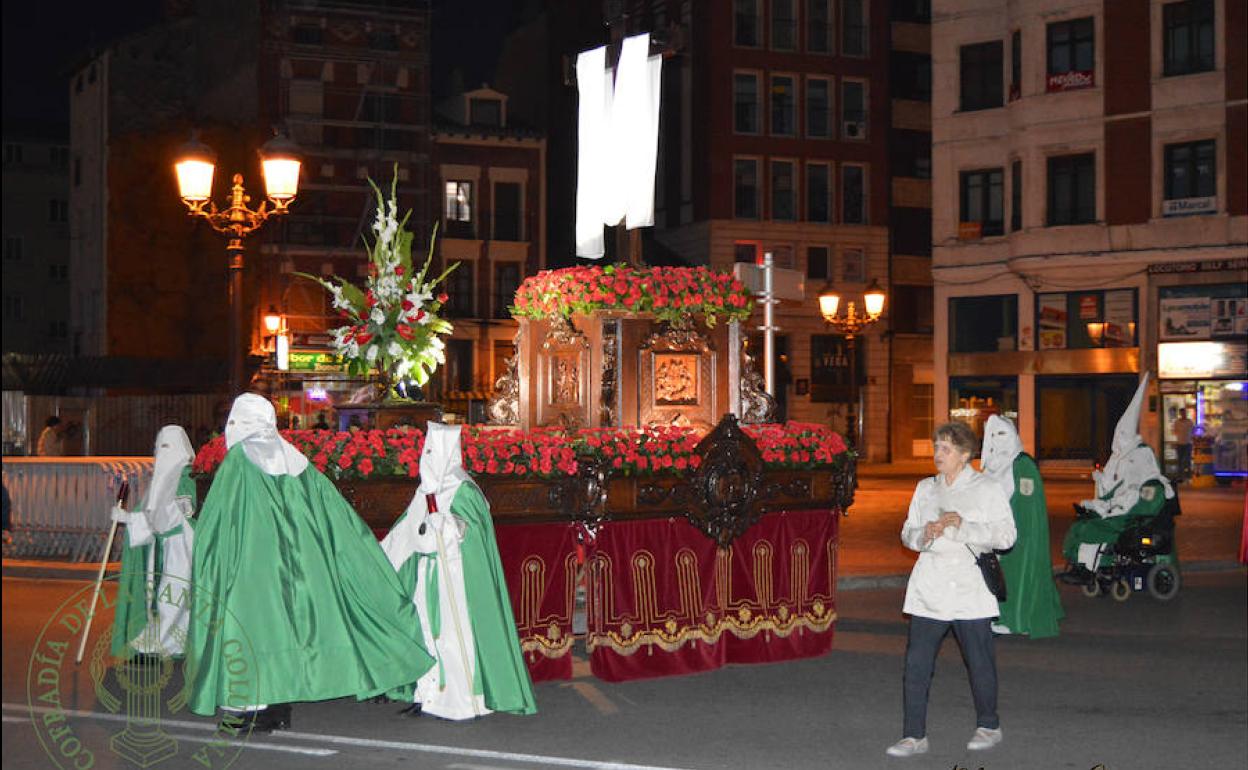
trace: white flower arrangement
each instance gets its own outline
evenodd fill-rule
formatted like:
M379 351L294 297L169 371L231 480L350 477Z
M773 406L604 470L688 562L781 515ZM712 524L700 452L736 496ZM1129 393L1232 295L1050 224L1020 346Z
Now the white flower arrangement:
M435 294L435 290L460 263L452 264L435 279L425 280L432 262L436 230L431 238L425 263L418 273L413 273L411 252L414 234L405 228L411 211L400 221L397 215L397 169L388 201L370 178L369 183L377 197L377 213L372 228L375 240L371 247L365 244L370 261L367 281L363 290L344 278L332 275L328 280L302 273L297 275L317 282L331 295L333 307L347 322L331 331L333 350L346 361L351 374L363 374L375 368L387 383L410 379L422 387L439 365L445 363L445 343L441 336L452 332L452 323L437 316L447 298L444 293Z

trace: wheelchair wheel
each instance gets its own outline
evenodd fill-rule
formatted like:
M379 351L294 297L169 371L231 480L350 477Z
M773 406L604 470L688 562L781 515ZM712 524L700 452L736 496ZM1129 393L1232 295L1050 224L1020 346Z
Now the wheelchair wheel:
M1081 585L1081 591L1083 595L1089 598L1094 598L1102 594L1100 583L1094 576L1090 582Z
M1114 599L1119 602L1124 602L1128 600L1133 592L1130 584L1126 578L1120 578L1111 585L1111 594Z
M1157 563L1153 565L1147 574L1146 583L1149 594L1159 601L1168 601L1176 595L1181 585L1181 579L1179 571L1173 565Z

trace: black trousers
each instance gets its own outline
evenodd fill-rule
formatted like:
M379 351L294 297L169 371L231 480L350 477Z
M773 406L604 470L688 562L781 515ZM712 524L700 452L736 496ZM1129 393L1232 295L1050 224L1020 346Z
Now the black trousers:
M943 621L913 615L910 620L903 681L904 718L903 737L926 738L926 714L930 688L938 652L945 636L952 627L959 644L968 673L976 712L977 726L993 729L1000 728L997 712L997 678L993 637L990 618L967 620Z

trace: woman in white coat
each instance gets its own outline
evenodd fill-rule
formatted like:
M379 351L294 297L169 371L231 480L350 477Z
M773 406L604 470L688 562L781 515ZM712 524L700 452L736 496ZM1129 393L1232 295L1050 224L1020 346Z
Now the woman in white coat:
M916 488L901 535L902 543L920 554L909 579L903 611L911 616L904 672L904 737L886 751L891 756L910 756L927 752L926 710L935 661L944 637L952 629L961 647L968 671L976 715L976 729L966 747L972 750L989 749L1003 740L997 710L997 679L991 622L999 613L996 597L989 591L975 560L978 553L1008 548L1015 542L1016 532L1009 502L999 485L968 465L978 443L972 431L963 423L953 422L940 425L933 434L936 475L922 480Z

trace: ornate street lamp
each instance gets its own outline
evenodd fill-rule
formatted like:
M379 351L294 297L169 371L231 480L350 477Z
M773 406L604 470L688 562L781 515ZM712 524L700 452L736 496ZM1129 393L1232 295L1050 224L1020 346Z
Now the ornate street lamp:
M230 275L228 297L231 314L229 346L231 395L236 395L243 390L243 362L241 342L242 318L242 301L243 239L261 227L268 218L286 213L297 193L300 164L297 148L291 141L279 135L265 144L260 150L267 199L254 210L247 208L251 198L244 191L242 174L233 174L229 207L219 211L211 198L216 155L208 146L200 142L196 131L189 142L182 147L175 163L180 195L191 216L204 218L213 229L229 236L227 250Z
M859 394L856 368L856 337L869 325L875 323L883 312L886 295L874 279L863 295L864 314L859 314L854 301L849 301L844 315L837 315L842 298L829 281L819 295L820 312L825 321L836 331L845 337L850 369L850 403L846 439L851 446L856 444L856 429Z

